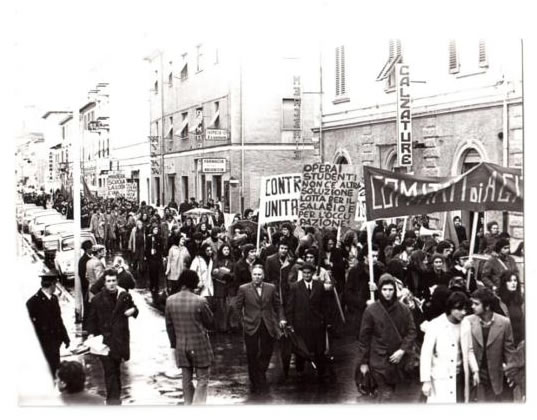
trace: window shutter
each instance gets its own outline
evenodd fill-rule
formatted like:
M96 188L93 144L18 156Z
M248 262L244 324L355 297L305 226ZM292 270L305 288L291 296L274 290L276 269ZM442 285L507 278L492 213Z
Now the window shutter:
M336 49L336 55L335 72L336 78L335 76L336 88L336 96L340 96L340 49L338 46Z
M452 40L449 43L449 72L452 73L457 73L459 70L459 65L457 55L456 41Z
M486 51L486 45L484 40L480 40L479 43L479 66L482 67L488 67L488 63Z
M344 46L340 46L340 62L341 60L340 67L340 72L341 70L340 79L340 91L341 95L345 95L346 93L346 82L345 61L345 53Z

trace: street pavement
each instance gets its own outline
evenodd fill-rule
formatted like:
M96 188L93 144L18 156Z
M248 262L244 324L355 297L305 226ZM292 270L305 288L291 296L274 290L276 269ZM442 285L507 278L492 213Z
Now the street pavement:
M278 351L274 352L267 377L271 386L270 393L261 400L250 395L245 351L242 334L211 333L211 341L216 359L211 369L207 405L263 404L350 404L375 402L368 397L363 397L358 394L354 380L356 346L356 338L352 331L347 331L340 337L335 339L332 344L334 380L318 385L313 368L309 367L302 378L297 378L291 364L290 380L280 384L281 372ZM174 365L162 311L153 306L150 293L144 289L145 281L139 278L137 288L131 291L135 303L139 309L138 317L130 320L131 338L131 359L122 365L122 401L124 405L173 405L184 404L181 378L171 378L166 375ZM101 364L97 356L89 354L74 355L68 350L62 348L62 360L77 360L85 365L87 376L87 390L105 396L104 378ZM19 257L29 267L22 286L24 295L29 297L39 289L38 273L42 263L23 236L19 235ZM64 321L72 341L71 350L81 344L79 325L75 324L74 309L74 300L67 290L63 288L60 300ZM396 402L415 402L419 400L420 384L416 381L401 385L396 394Z

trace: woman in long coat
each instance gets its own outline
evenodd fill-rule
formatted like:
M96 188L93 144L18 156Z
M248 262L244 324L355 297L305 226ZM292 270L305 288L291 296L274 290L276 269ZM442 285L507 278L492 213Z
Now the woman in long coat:
M229 311L226 303L228 291L233 285L233 278L235 263L231 250L231 246L225 243L220 246L217 255L216 260L214 264L212 273L214 289L215 303L215 311L216 327L219 332L226 332L228 327L228 319Z
M210 244L206 243L202 245L199 255L194 258L190 268L197 273L200 280L199 286L200 290L200 295L206 297L214 297L214 288L212 276L213 266L212 254L213 250Z
M191 257L189 252L185 245L186 241L185 236L181 235L180 237L172 237L172 245L169 251L167 261L166 271L168 294L171 295L178 292L180 290L180 286L178 280L182 272L190 266Z

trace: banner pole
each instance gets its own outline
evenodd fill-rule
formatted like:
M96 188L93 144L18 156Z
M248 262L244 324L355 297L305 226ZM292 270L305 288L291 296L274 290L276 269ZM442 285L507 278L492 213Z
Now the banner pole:
M341 226L338 226L337 233L336 244L339 244L341 240Z
M477 226L478 222L479 212L475 211L474 214L472 226L472 230L471 237L469 255L469 261L472 261L472 257L474 253L475 244L477 231ZM471 271L469 268L467 275L467 289L469 290Z
M374 266L373 261L371 257L372 251L372 236L373 232L372 228L372 224L374 224L374 221L367 221L367 235L368 253L369 275L370 296L370 300L374 300L374 292L371 286L374 285Z
M260 240L261 226L261 222L259 221L258 220L257 237L256 250L258 250L259 252Z
M445 238L446 227L448 218L448 215L451 213L446 211L444 214L444 218L442 232L442 240L446 239Z
M409 216L405 216L404 219L403 227L402 232L401 240L404 240L405 235L407 227L408 217Z

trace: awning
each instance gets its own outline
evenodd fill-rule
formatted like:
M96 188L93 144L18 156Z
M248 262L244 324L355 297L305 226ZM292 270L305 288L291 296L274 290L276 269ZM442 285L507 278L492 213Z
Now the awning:
M188 117L182 121L181 126L179 131L175 133L176 136L181 137L182 137L182 133L184 129L188 126L189 121Z
M166 135L167 138L173 138L172 134L173 130L173 124L169 129Z
M213 129L214 125L219 117L219 111L216 111L216 112L212 118L208 127Z
M381 81L387 78L391 72L395 65L401 61L401 55L399 54L395 56L388 59L388 60L381 71L377 77L376 81Z

